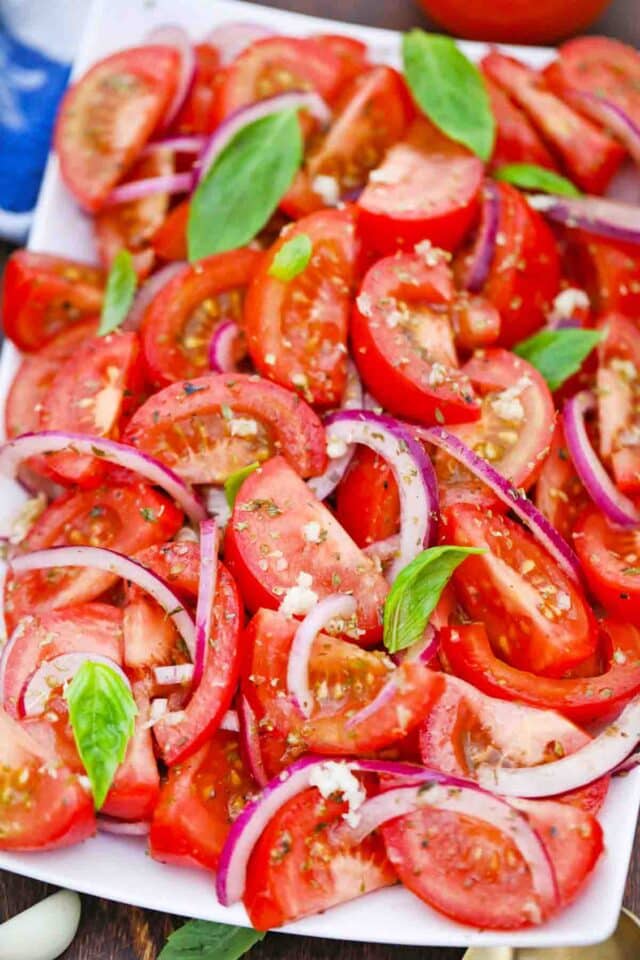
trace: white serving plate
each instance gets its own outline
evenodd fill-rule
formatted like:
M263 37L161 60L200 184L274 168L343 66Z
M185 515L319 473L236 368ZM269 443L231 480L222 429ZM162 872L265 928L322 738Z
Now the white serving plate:
M640 802L640 770L636 770L613 784L600 818L605 834L606 850L583 895L569 909L541 928L506 934L473 929L454 923L425 905L402 887L388 888L283 928L286 932L346 940L425 946L508 945L512 947L582 945L603 941L613 932L621 906ZM160 865L147 857L142 841L101 835L83 844L66 850L28 855L0 853L0 868L89 894L164 912L246 926L249 922L242 906L226 909L217 904L212 879L208 873ZM151 26L171 22L183 24L196 40L218 23L241 19L262 22L282 33L341 32L361 38L371 46L374 59L399 66L399 34L392 31L336 22L258 6L234 0L94 0L74 70L78 75L97 59L117 49L140 43ZM93 258L93 244L89 224L61 183L55 158L50 159L40 195L29 245L34 250L62 253L85 261ZM0 364L0 404L3 404L18 361L18 352L6 342ZM515 53L536 67L549 61L551 51L540 48L513 48ZM460 45L475 60L487 49L482 44L468 43Z

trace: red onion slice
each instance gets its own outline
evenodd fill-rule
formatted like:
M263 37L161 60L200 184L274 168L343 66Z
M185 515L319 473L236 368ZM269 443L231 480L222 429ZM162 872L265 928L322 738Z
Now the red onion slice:
M610 182L605 193L606 198L637 206L636 207L640 206L640 166L630 159L623 163Z
M353 457L355 446L350 444L342 455L338 457L330 458L326 470L320 476L309 479L307 484L318 500L324 500L331 495L343 477ZM364 401L364 394L362 384L356 366L350 359L347 366L347 381L344 395L340 410L358 410L363 409Z
M200 571L196 613L196 640L194 660L193 689L197 688L201 680L204 668L207 646L212 638L218 566L218 553L219 537L215 519L211 518L202 522L200 529Z
M430 543L435 535L435 520L438 506L437 485L433 467L420 444L416 441L408 428L392 418L365 411L343 411L331 415L325 420L328 444L341 442L346 446L359 443L369 447L388 463L394 475L399 490L401 521L398 554L391 563L387 575L390 581Z
M193 178L190 172L162 175L126 182L114 188L109 195L105 203L106 207L118 205L162 193L171 194L190 193L193 186Z
M116 576L134 583L151 596L165 611L180 634L193 658L196 644L195 640L196 630L192 618L184 608L181 601L164 580L139 562L110 549L87 546L60 546L36 551L13 558L8 566L17 574L28 571L64 567L91 567L109 572Z
M27 682L20 696L18 708L21 715L27 717L34 717L41 716L45 711L50 697L53 690L61 686L74 677L80 667L86 662L97 662L109 667L123 679L127 687L131 688L129 679L119 665L109 657L89 652L74 652L59 655L49 660L43 661Z
M194 48L188 33L178 25L158 25L149 32L146 38L147 43L163 45L175 47L179 52L181 60L180 75L175 93L172 101L168 108L163 121L163 129L168 128L180 110L184 103L193 83L196 69L196 58Z
M529 204L549 219L570 228L578 228L597 235L633 244L640 244L640 211L638 207L596 196L568 197L551 196L544 194L537 194L526 197Z
M177 664L157 666L153 670L155 682L160 686L170 686L178 684L192 684L194 672L194 667L192 663L183 663Z
M160 140L155 140L148 143L141 153L142 157L154 154L159 151L168 150L178 153L199 154L205 143L206 137L201 135L196 135L188 136L180 136L170 137Z
M264 767L260 743L258 722L254 712L248 700L244 695L240 695L238 705L238 713L240 726L241 742L245 761L253 778L261 788L266 786L269 781Z
M532 767L510 768L498 766L492 767L482 764L477 767L478 783L486 789L505 796L528 798L543 798L580 788L615 770L635 749L640 741L640 696L629 703L615 721L608 726L596 737L574 752L558 760Z
M156 459L134 447L105 438L63 431L44 431L39 433L28 433L6 443L0 449L0 475L15 482L20 464L31 457L43 454L70 451L97 457L132 471L151 483L160 487L175 500L191 521L198 524L207 517L205 509L191 487L169 468ZM11 507L9 495L2 495L0 499L0 535L9 538L16 510Z
M147 279L137 292L132 306L125 320L122 325L122 329L129 331L138 331L147 308L158 292L188 265L184 262L173 262L166 265Z
M538 541L553 557L571 579L579 583L582 581L581 567L575 554L543 514L531 503L523 492L518 490L486 460L475 453L460 439L443 428L436 427L430 428L412 427L413 433L421 439L442 449L462 464L475 476L488 486L529 528Z
M341 619L347 620L354 616L356 609L356 602L353 596L346 594L332 594L320 600L307 615L298 627L290 650L287 669L287 685L289 694L295 705L306 719L311 715L314 703L314 697L309 685L309 662L313 645L316 637L331 621Z
M428 665L438 652L439 646L437 631L431 624L428 624L422 639L417 641L407 648L394 656L395 662L400 663L408 661L418 661Z
M220 61L222 66L228 65L245 49L255 41L274 35L274 31L260 23L231 21L219 25L207 34L204 41L217 49L220 55Z
M482 289L487 279L494 256L500 213L500 195L498 189L493 181L487 180L483 186L483 199L480 225L471 251L467 260L466 274L462 280L463 286L471 292L476 293Z
M247 125L272 114L286 110L297 109L304 109L316 117L323 126L327 125L331 118L331 112L320 96L315 92L290 91L266 98L235 111L222 122L206 143L194 168L194 188L201 181L223 151L237 134Z
M612 523L625 528L633 528L640 526L640 516L633 502L618 490L601 462L590 441L585 426L585 414L597 406L596 397L587 390L579 393L565 403L563 414L563 425L567 446L577 474L593 501Z
M144 837L148 835L150 831L150 822L146 821L122 821L102 815L97 815L96 820L98 831L108 833L114 835L128 837Z
M215 329L212 336L209 349L209 364L212 371L220 373L238 372L238 366L234 358L234 346L241 332L238 324L232 320L223 320Z

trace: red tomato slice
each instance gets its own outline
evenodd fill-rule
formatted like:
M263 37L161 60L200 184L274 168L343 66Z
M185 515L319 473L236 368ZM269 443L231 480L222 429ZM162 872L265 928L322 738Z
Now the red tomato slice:
M216 48L206 43L200 43L193 47L196 59L194 76L186 99L171 126L172 132L178 135L203 135L212 133L217 123L216 110L216 88L223 75L219 63L219 54Z
M323 407L334 407L340 404L346 383L347 356L346 345L348 319L358 251L352 212L346 209L321 211L303 219L286 231L269 250L250 287L245 301L244 322L251 359L260 374L286 387L299 390L306 400ZM312 254L308 265L292 280L285 282L268 273L280 248L298 234L306 234L312 242Z
M93 266L49 255L18 249L7 260L3 278L1 310L4 332L21 350L30 351L39 349L73 324L95 317L101 310L105 280L103 271Z
M420 740L422 762L427 766L454 776L475 780L478 766L533 767L556 760L579 749L589 742L592 737L554 710L544 710L489 697L464 681L448 675L443 693L433 706L421 729ZM610 777L604 777L585 787L556 796L552 799L572 804L595 815L606 798Z
M137 553L135 559L164 579L189 607L195 604L199 590L200 568L200 553L198 544L191 541L172 541L164 544L155 544ZM130 583L127 592L127 597L136 597L140 595L139 588Z
M624 530L610 525L605 517L594 505L587 507L578 520L573 531L573 543L591 590L609 615L640 626L640 536L636 530Z
M232 473L254 462L261 462L279 451L303 477L321 475L326 461L324 429L318 417L306 403L294 394L270 382L251 375L210 374L191 381L173 384L152 397L137 411L125 431L124 440L160 459L186 480L196 483L221 483Z
M555 170L556 163L525 113L513 103L504 91L483 71L485 85L489 95L492 112L496 123L496 141L490 163L491 169L495 170L506 164L517 163L528 163Z
M439 633L442 658L453 672L485 693L498 699L513 700L544 709L555 710L580 725L594 721L604 722L618 715L622 709L640 690L640 632L631 625L606 621L600 626L611 650L609 665L599 676L552 679L511 667L493 653L483 624L471 624L442 629Z
M582 190L592 193L603 193L626 154L624 149L611 137L600 128L579 114L552 93L541 76L536 71L514 59L493 50L482 61L483 70L492 79L526 112L548 142L561 157L570 176Z
M182 514L168 498L143 483L122 486L111 485L88 491L71 492L51 503L36 521L20 546L27 552L54 546L83 544L109 548L128 555L156 543L163 543L176 533L182 522ZM117 577L107 572L88 568L65 568L58 570L32 571L8 578L5 588L5 618L10 630L22 616L92 600L101 595L117 581Z
M194 265L187 265L161 288L145 310L140 332L147 377L154 386L160 388L177 381L194 378L210 371L209 346L213 332L222 320L230 319L238 322L241 317L244 291L261 260L261 254L257 251L245 248L207 257Z
M540 922L543 918L538 901L532 887L530 871L516 847L499 829L484 821L443 811L423 809L383 825L382 832L388 856L403 884L424 901L457 922L487 929L519 929ZM551 801L519 801L519 805L540 836L554 865L560 896L560 907L570 903L581 889L603 850L602 828L593 816L575 807Z
M498 239L487 278L481 292L500 312L502 319L501 331L498 343L502 346L509 347L531 335L544 324L552 301L560 288L560 263L554 237L543 218L531 208L523 195L511 185L502 182L496 184L499 195ZM467 270L468 254L463 251L456 260L457 271L463 275ZM472 247L471 257L476 255Z
M185 200L172 208L164 222L150 240L157 257L163 260L176 261L187 261L188 255L186 235L189 210L189 201Z
M328 50L337 58L340 73L339 90L342 91L350 82L363 73L370 67L368 60L368 48L366 44L352 37L340 34L322 34L312 38L323 48Z
M142 148L160 122L176 91L180 68L180 54L172 47L156 45L126 49L101 60L69 88L60 106L55 131L55 146L60 162L61 174L70 191L86 210L94 212L101 208L111 191L137 159Z
M224 566L219 566L215 600L213 632L206 645L203 677L184 708L185 717L179 723L170 725L163 720L155 724L154 731L163 759L170 766L180 762L193 754L218 728L224 713L230 706L238 682L240 653L239 639L242 626L242 610L241 601L235 582Z
M354 358L365 383L376 399L393 414L426 424L456 423L479 418L480 409L468 378L459 371L450 317L454 293L451 274L447 265L429 248L424 256L418 253L404 254L379 260L367 273L353 311L351 331Z
M388 588L374 561L364 555L325 506L314 498L306 485L282 457L274 457L247 478L239 491L225 539L225 557L238 581L246 605L253 613L261 607L278 608L288 590L296 587L301 574L309 574L312 580L311 588L319 600L338 591L352 593L357 602L357 642L369 647L381 637L381 612ZM319 524L319 535L308 540L304 533L309 524Z
M487 554L470 556L454 575L455 589L459 599L472 619L482 619L496 651L513 666L547 676L559 676L592 656L596 650L597 632L594 617L584 597L551 557L522 526L503 516L473 505L460 503L452 506L446 513L443 542L486 548Z
M175 687L157 684L154 673L154 667L190 662L188 656L177 630L162 608L146 594L134 585L129 585L127 602L123 611L124 662L130 677L143 684L150 697L170 697L173 693L180 694L183 700L186 692L184 687L180 686Z
M535 493L535 504L565 540L570 541L573 528L576 518L589 501L589 497L576 474L566 445L562 424L558 422L555 429L551 446L537 481Z
M392 471L387 462L367 447L359 446L336 492L336 516L344 528L360 547L365 547L394 535L400 529L400 510L398 488Z
M28 731L28 724L21 726L0 709L0 824L0 849L18 851L55 849L81 842L94 834L96 829L93 800L78 778L69 771L59 766L55 755L43 749Z
M586 94L602 98L615 104L632 117L637 116L640 109L640 61L637 50L616 40L604 36L590 37L583 36L568 41L559 48L557 59L545 69L545 76L550 86L561 96L569 99L578 110L589 112L589 107L579 95Z
M360 227L367 244L382 254L394 254L398 248L408 248L425 239L449 251L456 248L469 228L476 212L483 171L483 162L464 147L449 139L422 117L412 124L404 141L390 148L381 166L373 172L358 202Z
M640 261L636 246L598 238L578 230L572 230L569 237L568 260L568 270L587 291L596 311L600 313L619 312L633 319L640 313Z
M598 422L600 442L600 454L605 462L611 465L616 484L625 493L640 494L640 346L637 327L632 321L615 314L609 314L602 319L600 325L607 333L597 349L599 362L596 381L598 404Z
M169 206L169 194L155 193L150 196L104 209L98 212L93 221L97 249L101 262L106 269L110 268L114 258L121 248L127 248L132 254L134 266L139 279L143 279L152 271L155 261L155 252L152 246L152 239L165 220ZM126 181L169 175L174 172L174 162L173 151L159 150L139 160L127 175Z
M149 839L151 856L156 860L175 865L216 869L221 851L232 823L258 788L242 762L237 734L219 731L200 750L178 766L172 766L161 789L160 799L153 815Z
M331 798L324 800L314 787L299 794L284 804L271 820L254 848L248 866L244 902L252 926L259 930L268 930L310 914L316 914L334 906L395 883L396 875L387 860L380 836L373 834L357 846L335 845L330 836L331 826L340 822L348 806Z

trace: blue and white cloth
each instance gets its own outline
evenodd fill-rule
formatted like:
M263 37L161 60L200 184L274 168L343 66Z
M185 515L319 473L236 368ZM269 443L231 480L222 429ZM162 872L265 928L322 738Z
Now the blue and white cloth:
M56 108L68 80L70 65L84 21L88 3L83 0L0 0L0 236L17 241L23 240L28 230L49 148Z

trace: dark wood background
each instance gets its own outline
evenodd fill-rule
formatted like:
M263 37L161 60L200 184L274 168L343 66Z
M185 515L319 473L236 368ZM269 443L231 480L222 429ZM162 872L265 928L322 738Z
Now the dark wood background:
M179 919L85 896L80 930L76 939L64 956L64 960L154 960L171 930L180 923ZM411 948L342 942L271 934L251 951L251 960L327 960L339 953L340 960L459 960L463 953L461 949ZM266 5L366 24L401 29L428 22L411 0L263 0ZM43 884L0 871L0 921L29 906L53 890ZM615 0L594 28L594 32L603 32L640 46L640 0ZM636 855L628 881L625 902L635 913L640 913L640 857ZM0 242L0 262L11 248ZM393 916L389 916L389 925L393 926ZM569 5L570 0L557 0Z

